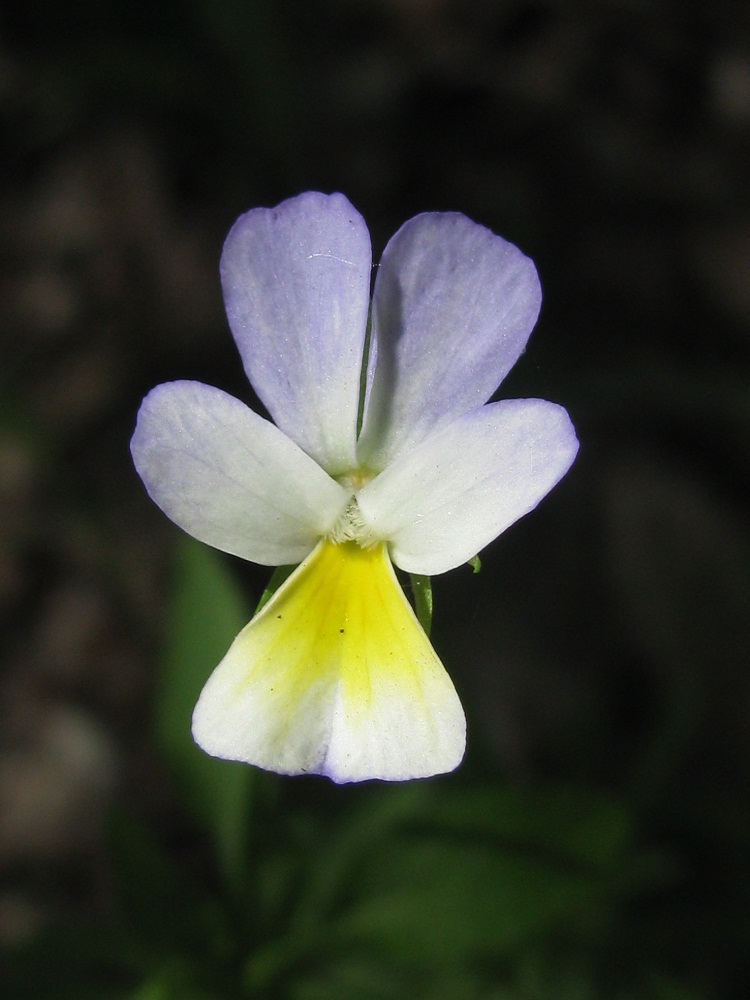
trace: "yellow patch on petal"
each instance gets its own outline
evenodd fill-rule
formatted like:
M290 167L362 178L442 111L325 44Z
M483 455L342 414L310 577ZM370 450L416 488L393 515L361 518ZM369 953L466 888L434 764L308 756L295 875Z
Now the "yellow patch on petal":
M452 683L415 616L397 580L384 544L365 549L353 542L338 544L323 540L239 635L204 687L192 718L195 741L211 755L250 763L285 774L320 773L340 782L378 778L395 781L454 770L463 757L466 719Z

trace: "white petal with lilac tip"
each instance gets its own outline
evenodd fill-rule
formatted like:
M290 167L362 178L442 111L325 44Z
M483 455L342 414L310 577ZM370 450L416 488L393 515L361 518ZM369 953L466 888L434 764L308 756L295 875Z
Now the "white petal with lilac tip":
M354 468L359 389L369 302L371 267L370 237L363 219L344 196L308 192L271 209L253 209L238 219L225 241L220 268L227 316L248 377L277 425L332 475Z
M377 346L370 369L371 382L358 454L363 464L380 469L438 428L488 400L522 352L540 311L541 291L534 263L512 244L458 213L425 213L404 224L387 245L377 273L372 306L372 337Z
M196 382L182 381L159 385L147 395L141 406L131 448L135 466L153 500L171 520L197 539L222 550L263 565L295 564L305 558L322 534L330 531L350 495L276 427L222 390Z
M390 555L397 566L408 572L429 575L443 573L469 560L516 520L532 510L569 469L579 447L569 416L563 408L542 399L506 400L477 408L434 434L399 459L357 493L360 512L375 534L390 539Z

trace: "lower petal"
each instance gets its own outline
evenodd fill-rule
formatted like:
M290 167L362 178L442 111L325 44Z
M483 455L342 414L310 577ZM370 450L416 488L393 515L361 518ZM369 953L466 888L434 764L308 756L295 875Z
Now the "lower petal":
M241 761L284 774L318 773L340 783L370 779L402 780L451 771L462 761L465 745L465 718L451 681L418 622L396 578L384 545L363 549L355 543L334 544L323 540L239 635L203 689L193 716L193 735L200 747L214 756Z

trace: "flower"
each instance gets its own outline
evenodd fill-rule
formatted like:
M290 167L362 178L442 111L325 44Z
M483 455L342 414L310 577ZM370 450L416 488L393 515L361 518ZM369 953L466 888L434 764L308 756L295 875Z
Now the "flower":
M534 265L517 248L459 213L423 213L404 224L385 248L374 284L369 335L371 248L365 221L343 195L308 192L270 209L257 208L240 217L227 236L220 265L227 317L250 382L274 423L219 389L189 380L158 385L143 400L131 446L136 467L152 499L181 528L206 544L266 566L300 564L236 639L200 694L193 718L193 738L210 754L287 774L320 773L339 783L373 778L400 780L446 772L458 767L465 749L465 717L455 689L398 583L392 564L411 574L441 574L466 562L541 500L568 470L579 446L565 409L538 398L486 402L521 354L538 315L542 295Z

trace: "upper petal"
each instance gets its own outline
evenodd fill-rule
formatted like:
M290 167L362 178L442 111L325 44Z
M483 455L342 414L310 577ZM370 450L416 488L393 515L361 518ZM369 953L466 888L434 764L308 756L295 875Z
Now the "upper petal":
M439 574L466 562L521 516L532 510L568 470L579 447L569 416L562 407L540 399L507 400L482 406L435 433L410 452L402 456L356 495L361 514L378 537L389 540L391 557L400 568L410 573Z
M387 245L377 274L373 298L370 386L358 453L361 463L382 470L394 456L413 446L437 428L487 401L523 351L540 309L541 291L534 263L511 244L459 213L426 213L406 222Z
M134 463L151 497L170 519L192 536L223 551L266 565L295 564L306 557L321 536L329 532L348 499L348 493L280 430L233 397L216 388L196 382L182 381L159 385L143 399L131 445Z
M369 301L371 262L370 238L364 220L343 195L308 192L270 209L256 208L237 219L226 240L221 261L221 278L229 323L250 381L278 426L325 469L335 475L354 467L359 388Z

